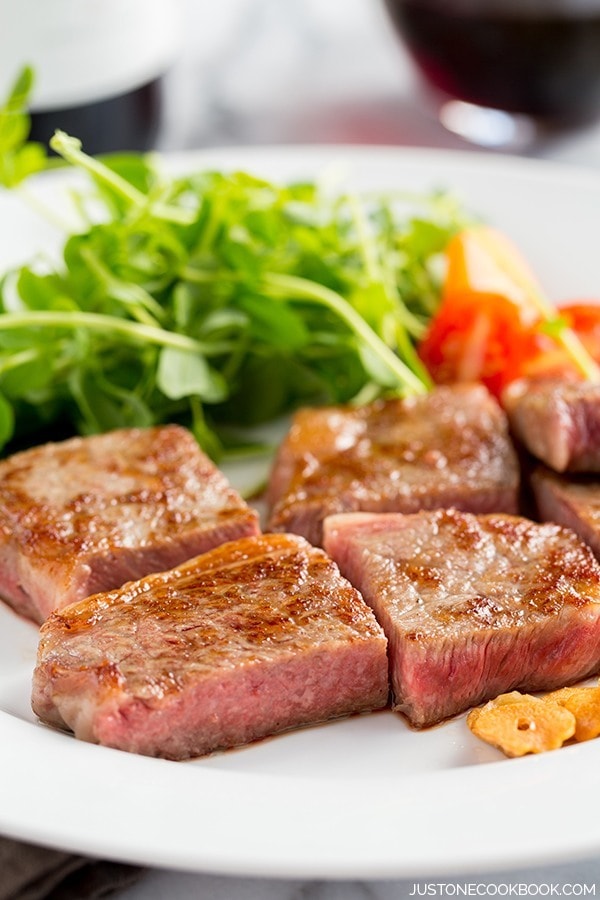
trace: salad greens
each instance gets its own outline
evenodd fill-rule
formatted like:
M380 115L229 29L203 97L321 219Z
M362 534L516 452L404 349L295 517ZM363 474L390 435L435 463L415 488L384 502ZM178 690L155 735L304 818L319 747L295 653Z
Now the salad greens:
M164 173L159 157L131 153L95 159L84 153L78 140L58 131L50 143L57 156L86 176L74 193L82 227L65 236L61 264L54 269L38 260L4 275L0 283L0 446L50 425L86 433L171 421L184 421L213 458L245 441L241 428L266 422L302 404L361 402L386 394L412 394L427 391L430 381L413 347L438 302L439 286L435 263L451 235L465 224L467 218L456 202L441 192L424 197L364 196L329 190L317 181L278 185L246 172L204 171L181 175ZM25 110L32 74L24 72L0 112L0 183L18 191L26 178L49 164L42 147L27 142L28 122Z

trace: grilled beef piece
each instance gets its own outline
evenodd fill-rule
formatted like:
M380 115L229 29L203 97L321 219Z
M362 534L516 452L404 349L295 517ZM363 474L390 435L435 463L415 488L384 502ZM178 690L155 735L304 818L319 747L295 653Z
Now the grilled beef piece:
M516 689L527 691L550 690L582 679L600 668L600 566L589 549L569 530L555 524L538 524L520 517L495 514L478 516L453 510L441 510L404 516L396 514L353 514L334 516L325 521L325 548L372 607L388 638L394 708L404 713L416 727L429 726L499 694Z
M143 429L125 429L106 434L48 444L16 454L0 463L0 594L20 612L41 623L51 611L101 590L108 590L149 573L171 567L226 540L259 532L257 517L199 448L192 435L177 425Z
M573 530L590 546L596 556L600 559L600 478L596 476L558 474L540 465L531 475L531 483L536 501L538 514L541 519L556 522Z
M524 379L512 384L505 392L502 399L514 434L534 456L556 471L600 472L600 384L585 381L546 379L528 380Z
M299 411L280 449L272 470L267 500L271 509L269 528L302 534L317 546L322 542L322 520L329 514L354 511L411 513L423 509L452 506L475 512L517 512L518 505L519 470L504 414L483 386L440 387L425 396L374 402L361 408L338 407Z
M282 730L385 706L388 696L386 640L369 607L341 574L333 561L298 536L266 535L229 542L166 573L154 574L109 593L96 595L53 614L42 628L32 700L34 711L47 723L72 729L78 738L146 755L181 759L239 745Z

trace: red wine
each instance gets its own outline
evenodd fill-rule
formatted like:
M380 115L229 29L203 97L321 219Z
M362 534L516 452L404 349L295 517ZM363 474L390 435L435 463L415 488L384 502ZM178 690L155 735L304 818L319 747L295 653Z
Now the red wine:
M466 3L453 0L384 0L391 18L417 64L429 82L447 94L467 102L517 113L525 113L559 124L590 120L600 115L600 3L596 12L589 12L590 2L585 11L562 13L549 4L521 4L496 2L489 4Z

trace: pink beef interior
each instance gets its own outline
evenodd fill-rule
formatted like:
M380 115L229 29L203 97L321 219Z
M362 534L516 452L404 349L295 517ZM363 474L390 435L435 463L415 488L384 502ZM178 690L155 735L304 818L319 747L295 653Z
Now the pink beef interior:
M540 519L556 522L572 529L591 547L596 556L600 560L600 477L596 475L584 476L558 474L541 465L532 473L531 480Z
M79 738L138 753L180 759L231 747L286 729L385 706L388 695L386 639L369 608L328 557L297 536L269 535L232 541L169 572L152 575L110 593L97 595L53 614L42 628L32 699L34 711L47 723L71 728Z
M0 594L22 613L40 622L56 609L95 593L173 566L227 540L258 532L258 518L199 448L191 433L177 426L163 426L146 429L128 429L36 447L0 461Z
M450 509L404 516L359 514L334 516L325 521L325 548L374 610L388 637L394 705L417 726L431 725L505 691L516 689L531 691L557 688L583 678L600 668L600 567L591 553L572 532L553 524L540 525L515 516L493 515L476 516Z
M514 432L532 454L555 471L600 472L600 385L595 382L559 379L524 379L509 386L503 399Z

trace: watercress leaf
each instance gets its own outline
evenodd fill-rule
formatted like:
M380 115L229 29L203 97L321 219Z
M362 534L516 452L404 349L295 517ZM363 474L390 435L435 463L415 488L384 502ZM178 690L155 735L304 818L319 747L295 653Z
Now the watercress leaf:
M45 274L40 274L27 267L22 267L18 273L17 287L18 293L25 307L34 310L60 310L77 309L77 304L66 292L66 287L63 277L55 273Z
M248 294L239 299L239 305L248 315L250 334L255 340L278 346L281 350L288 349L292 351L297 350L305 345L310 339L310 333L304 324L300 315L283 302L275 300L269 297Z
M196 399L191 402L191 430L202 449L215 461L219 461L223 455L224 448L219 436L215 429L214 424L207 421L203 407Z
M239 373L237 388L227 403L221 407L220 412L226 421L236 422L246 426L258 424L275 418L289 408L290 396L290 381L288 361L275 350L272 355L266 356L254 354L247 356Z
M39 401L42 395L54 381L54 372L52 360L42 348L28 348L21 354L16 354L7 359L0 356L0 387L4 395L10 399L21 398L34 403ZM3 370L3 366L7 363L11 364L9 368Z
M24 67L17 76L6 99L0 108L0 184L9 188L14 187L30 175L44 168L46 164L46 154L41 144L26 143L30 130L30 119L26 111L33 82L33 70L29 67Z
M118 174L143 193L149 193L156 180L156 172L151 155L135 153L113 153L100 156L100 158L107 167ZM105 183L101 182L101 190L105 190Z
M80 432L87 434L92 434L125 427L147 427L155 421L153 413L135 392L122 390L109 382L94 368L75 371L69 381L69 389L77 407Z
M169 399L179 399L184 397L195 396L206 402L215 403L222 401L227 397L229 391L227 383L221 374L209 366L206 360L200 354L184 351L170 347L166 347L160 351L156 378L158 387Z
M200 327L197 332L198 337L202 339L214 340L225 337L228 334L246 332L250 323L250 319L246 311L242 309L230 308L224 309L220 308L209 312L203 319Z
M252 280L258 279L263 265L262 261L251 241L242 228L234 224L231 229L222 236L218 251L226 266L234 270L241 270L247 279Z
M27 116L19 114L15 111L4 111L0 113L0 153L4 154L18 148L26 140L29 133L29 122Z
M459 220L457 210L440 198L402 207L393 198L365 197L359 222L350 197L324 190L318 183L280 185L244 172L200 172L173 178L161 170L154 158L125 153L95 161L82 152L77 140L58 133L53 145L67 162L83 170L96 193L84 188L77 206L91 223L65 242L63 271L41 276L32 265L19 277L18 290L0 284L4 314L56 312L58 317L33 318L28 326L0 329L0 343L13 367L8 383L17 392L19 366L35 365L28 353L44 352L49 372L46 385L31 367L28 399L37 398L55 416L67 409L74 426L90 432L124 421L190 421L200 442L215 457L224 450L216 433L221 421L263 422L302 403L337 402L393 391L418 390L425 379L416 369L413 340L439 298L439 277L434 269L436 255ZM0 163L0 179L14 183L42 161L25 141L23 121L6 129L4 139L11 150ZM71 310L73 327L60 316ZM70 407L63 399L70 390ZM29 88L26 77L20 94Z

